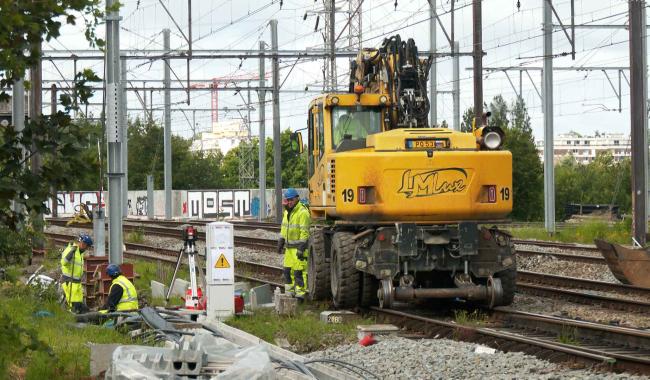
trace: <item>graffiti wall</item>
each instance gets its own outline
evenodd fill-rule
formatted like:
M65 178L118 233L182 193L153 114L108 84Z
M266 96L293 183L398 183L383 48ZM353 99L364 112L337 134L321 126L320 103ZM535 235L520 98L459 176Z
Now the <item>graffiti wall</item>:
M203 190L199 191L187 191L187 216L193 218L214 218L223 217L227 218L251 216L251 197L250 190Z
M87 205L91 211L96 208L101 199L102 207L105 207L105 198L106 194L105 192L100 195L100 191L90 191L86 192L82 191L76 191L72 192L57 192L57 212L59 216L69 216L79 211L79 205L82 203ZM48 209L53 210L53 206L50 198L46 203Z
M255 217L259 215L261 207L258 189L220 189L218 190L172 190L172 217L201 218L209 219ZM148 204L153 203L154 217L165 217L165 199L163 190L154 190L153 199L148 199L147 191L141 190L128 191L128 215L142 217L147 216ZM79 203L86 203L92 211L98 203L100 196L99 192L79 191L77 192L58 192L58 216L63 217L68 217L79 211ZM273 190L266 190L266 209L269 216L274 214L275 197ZM106 207L107 192L103 192L101 198L102 207ZM307 189L297 189L303 199L307 195ZM50 200L46 205L51 209Z

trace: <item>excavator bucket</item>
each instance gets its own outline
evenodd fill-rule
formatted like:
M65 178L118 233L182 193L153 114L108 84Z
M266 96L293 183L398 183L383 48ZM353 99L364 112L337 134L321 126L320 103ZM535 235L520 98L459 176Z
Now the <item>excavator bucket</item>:
M623 246L618 244L610 243L603 240L596 239L595 243L601 252L606 262L612 273L621 283L626 284L650 288L650 252L644 248L637 249Z

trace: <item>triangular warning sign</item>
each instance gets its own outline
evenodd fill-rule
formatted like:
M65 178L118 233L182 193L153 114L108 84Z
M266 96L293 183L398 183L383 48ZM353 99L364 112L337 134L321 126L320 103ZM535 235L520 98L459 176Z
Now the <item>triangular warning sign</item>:
M224 255L222 253L216 262L214 267L223 269L226 268L230 268L230 264L229 263Z

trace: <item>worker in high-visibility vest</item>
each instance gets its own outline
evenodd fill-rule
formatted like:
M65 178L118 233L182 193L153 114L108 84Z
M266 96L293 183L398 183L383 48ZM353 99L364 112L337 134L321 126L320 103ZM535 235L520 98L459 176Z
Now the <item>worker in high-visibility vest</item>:
M69 243L67 247L62 252L60 263L62 274L62 285L68 310L78 313L84 312L87 308L83 302L83 292L81 283L84 266L84 261L83 254L88 248L93 246L92 238L86 234L80 234L77 241Z
M119 266L115 264L109 264L106 269L106 274L112 278L112 282L109 291L109 296L101 310L102 312L106 311L110 312L117 311L127 311L136 310L139 308L136 288L131 281L123 275Z
M299 300L303 300L307 292L307 266L309 231L311 221L310 217L310 213L306 206L299 202L299 194L295 189L290 188L285 191L283 198L283 202L285 209L281 226L281 236L278 242L278 253L284 253L283 269L285 285L285 293L295 295Z

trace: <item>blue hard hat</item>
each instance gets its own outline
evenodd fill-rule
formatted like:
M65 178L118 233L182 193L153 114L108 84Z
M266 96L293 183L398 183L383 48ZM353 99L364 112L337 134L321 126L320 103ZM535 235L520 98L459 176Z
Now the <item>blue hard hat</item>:
M285 199L290 199L294 198L299 197L299 195L295 188L287 188L289 189L285 190L283 197Z
M88 235L84 233L83 233L79 235L78 240L79 241L84 243L91 247L93 246L93 242L92 238Z
M115 264L111 264L107 266L106 271L107 275L108 275L111 277L116 277L121 274L121 270L119 266Z

